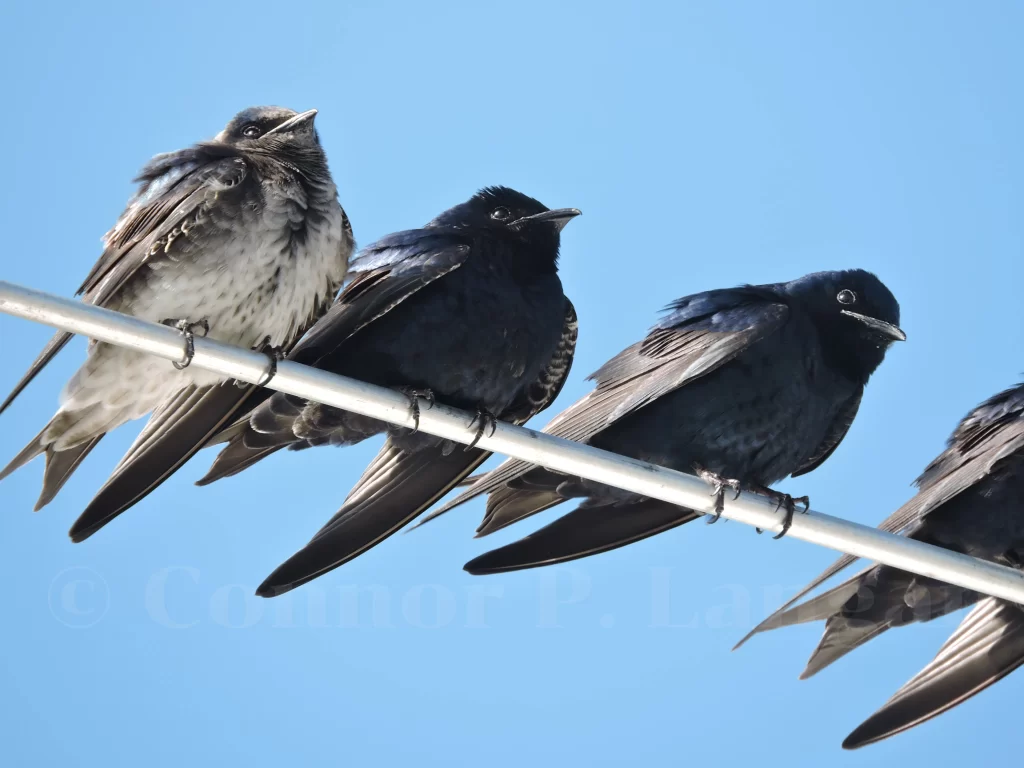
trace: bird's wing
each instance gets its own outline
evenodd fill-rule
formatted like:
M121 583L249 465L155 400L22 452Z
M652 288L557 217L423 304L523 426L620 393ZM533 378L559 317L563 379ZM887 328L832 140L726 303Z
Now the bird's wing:
M855 749L881 740L929 720L973 696L998 681L1024 663L1024 612L1017 606L991 597L983 600L971 611L929 664L897 692L886 704L852 732L843 743L844 749Z
M105 249L77 292L90 304L105 306L141 267L154 261L173 257L176 240L188 237L188 231L197 225L218 196L238 189L248 178L248 167L243 159L216 144L202 144L189 149L156 157L143 170L138 178L140 187L115 225L104 237ZM69 341L72 334L58 331L0 406L1 414Z
M343 344L360 330L426 286L462 265L471 249L464 235L453 229L438 228L395 233L364 249L350 264L349 274L354 276L325 315L310 329L286 358L291 361L316 366L329 356L343 353ZM290 429L305 400L263 389L250 400L248 410L212 441L228 443L199 484L204 485L234 474L255 463L278 448L298 441ZM254 429L250 420L259 420L260 431Z
M920 488L917 494L879 526L883 531L898 532L925 518L928 514L990 474L1007 458L1024 450L1024 384L996 395L977 408L962 421L950 439L947 449L928 466L925 471L914 483Z
M486 553L467 563L464 569L473 574L490 574L560 563L616 549L689 522L701 516L694 511L654 499L648 499L640 503L624 507L609 505L589 507L586 503L541 529L513 543ZM493 492L488 505L494 516L510 522L557 504L561 499L556 492L539 490L534 493L505 486ZM861 389L845 405L813 458L795 475L810 471L828 458L844 437L857 412L862 394Z
M210 387L187 386L153 413L148 423L111 475L74 524L69 534L74 542L83 541L154 490L206 444L209 439L235 414L255 388L251 386L243 389L229 381Z
M590 377L597 382L596 389L554 418L543 432L578 442L586 442L618 420L697 378L713 371L731 360L755 343L777 331L789 318L789 308L775 297L753 287L706 292L672 304L672 312L640 342L631 346L610 360ZM480 495L493 492L529 471L533 465L509 459L439 510L439 514ZM491 532L525 516L498 519L488 515L480 526L480 534Z
M1024 382L1001 392L985 401L974 409L960 422L947 442L947 449L931 462L915 483L922 489L930 488L943 479L952 475L959 469L974 462L978 457L985 458L991 455L997 460L1020 447L1020 439L1024 426Z
M461 266L468 256L471 248L468 236L456 229L439 227L435 229L411 230L391 234L362 250L350 263L349 274L352 278L329 311L302 339L288 359L313 366L325 356L335 353L341 345L361 329L386 313L421 289Z
M862 385L842 406L830 426L822 442L807 461L802 466L792 473L793 478L805 474L817 468L829 458L845 437L855 419L861 403L864 389Z
M409 453L399 448L389 439L359 480L338 512L307 545L274 571L259 588L258 595L273 596L291 590L355 558L392 534L432 505L491 455L489 451L438 446ZM523 423L552 402L562 387L571 367L578 330L576 314L572 304L566 298L566 310L561 339L549 362L536 380L525 386L502 416L517 423Z
M487 452L474 449L466 452L458 447L445 456L441 447L424 449L410 454L395 446L389 439L362 476L336 515L310 542L276 569L259 587L257 594L268 598L291 590L351 560L389 536L447 492L453 485L487 458Z
M896 534L907 531L932 511L985 478L1007 458L1024 450L1024 384L1000 393L973 410L959 425L948 442L947 449L928 466L917 482L919 492L877 527L881 530ZM737 644L737 648L755 634L771 629L778 616L823 583L858 559L844 554L796 595L755 628Z
M691 510L654 499L646 499L640 502L623 507L610 505L589 507L584 504L548 525L519 540L481 555L465 565L464 570L475 575L492 574L561 563L609 551L627 545L686 523L701 516Z

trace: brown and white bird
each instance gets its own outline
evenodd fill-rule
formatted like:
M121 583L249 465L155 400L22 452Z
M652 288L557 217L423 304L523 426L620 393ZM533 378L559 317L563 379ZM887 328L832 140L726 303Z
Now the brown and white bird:
M187 336L200 329L212 339L239 346L286 352L327 309L345 277L354 241L314 125L316 110L299 113L280 107L253 107L238 113L213 140L155 158L140 171L138 191L104 241L105 249L78 291L86 302L148 320L179 326ZM164 360L123 348L91 341L86 360L64 388L56 414L0 474L0 480L41 454L47 462L37 510L49 503L101 437L118 426L153 412L148 424L70 531L73 541L81 541L148 494L194 454L236 413L254 389L186 365L177 370ZM1 413L69 341L71 334L57 332L0 408Z

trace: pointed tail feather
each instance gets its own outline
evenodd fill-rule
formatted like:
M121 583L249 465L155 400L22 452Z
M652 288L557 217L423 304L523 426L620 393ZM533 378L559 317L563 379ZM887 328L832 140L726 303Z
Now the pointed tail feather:
M407 533L417 529L443 515L455 507L459 506L486 492L486 487L480 489L463 492L457 498L424 516L418 521L407 529ZM481 479L488 477L488 473L481 473L476 475L471 475L459 481L452 489L471 486ZM492 456L491 452L487 452L486 458Z
M252 466L268 456L285 447L285 444L262 448L248 448L240 437L231 440L225 448L218 454L207 473L194 484L198 486L205 486L224 478L233 476Z
M546 510L568 500L553 489L521 489L502 487L491 493L487 500L485 517L477 529L476 536L480 537L488 535L523 519Z
M732 650L736 650L757 634L778 628L827 619L840 610L850 597L857 593L861 578L872 569L867 568L842 584L811 600L786 610L790 606L804 594L806 590L761 622L735 645Z
M454 499L433 512L420 523L422 525L475 498L496 491L500 491L509 480L519 476L525 471L530 469L530 465L511 459L507 460L490 472L463 479L456 487L470 486ZM483 529L487 521L486 516L478 531ZM488 503L488 509L491 503L489 498Z
M735 645L733 650L737 649L755 634L774 628L772 624L778 617L819 586L839 573L858 559L845 553L820 574ZM913 522L913 517L906 510L911 507L917 496L879 524L878 529L892 533L901 533L908 534L913 533L908 528Z
M146 426L121 460L107 481L71 528L70 535L74 542L83 541L150 493L201 449L243 405L254 388L241 389L231 381L214 386L198 388L191 386L181 391L155 411Z
M307 545L275 570L256 591L262 597L273 597L295 588L348 562L387 538L447 493L484 461L490 453L476 449L467 451L457 449L446 456L441 447L423 449L413 453L402 451L388 440L368 467L336 515L313 538Z
M46 467L44 473L42 490L33 511L39 511L52 501L84 459L105 435L101 435L91 440L80 444L64 451L54 451L51 447L46 450Z
M856 591L842 607L827 620L824 634L800 678L806 679L858 647L891 628L935 619L974 603L979 599L978 593L887 566L876 566L861 575Z
M469 502L471 500L501 487L502 482L490 482L490 473L485 473L464 479L454 487L469 487L454 499L424 517L415 527L418 527L443 515L455 508Z
M0 415L4 412L28 385L63 348L73 336L73 334L58 331L47 344L25 374L5 400L0 405Z
M49 428L49 423L40 433L27 444L8 464L3 470L0 470L0 482L18 469L27 464L38 456L45 453L47 445L44 441L43 438Z
M799 679L806 680L857 648L891 628L892 623L886 620L872 621L850 621L839 614L828 619L824 633L821 640L809 659Z
M94 438L62 451L56 451L43 439L52 424L52 420L0 473L0 481L38 456L45 455L45 466L42 489L33 511L39 511L52 501L84 459L100 440L103 435Z
M511 488L506 485L506 478L500 473L506 462L491 472L475 476L476 482L470 484L471 477L462 481L455 487L472 486L451 501L426 516L410 530L417 528L482 495L488 494L485 516L477 529L477 537L486 535L531 515L547 509L566 499L554 491L562 477L546 487L541 483L536 486ZM548 473L543 468L532 468L533 473Z
M966 700L998 681L1024 663L1024 611L1012 604L993 598L986 598L972 610L930 663L904 686L880 709L852 732L843 743L843 749L855 749L876 742L925 722Z
M613 550L665 531L700 517L697 512L653 499L648 499L632 505L587 507L583 505L527 537L479 556L465 565L464 569L471 574L478 575L498 573L556 564Z
M271 391L271 397L266 395L267 390L259 389L250 397L244 416L211 438L210 444L227 443L214 460L206 475L195 484L203 487L226 477L234 476L281 449L287 447L302 447L293 431L294 420L302 411L303 403Z
M845 591L849 598L827 618L822 638L809 659L800 679L807 679L870 640L880 635L892 627L906 624L915 620L908 615L907 596L916 575L886 566L876 566L865 571L857 577L811 602L822 601L815 611L818 615L837 603Z

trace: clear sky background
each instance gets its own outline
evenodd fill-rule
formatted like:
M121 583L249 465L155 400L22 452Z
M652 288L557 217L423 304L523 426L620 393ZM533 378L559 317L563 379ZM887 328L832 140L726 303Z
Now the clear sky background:
M359 243L421 224L486 184L510 184L554 207L582 208L563 236L562 277L583 324L573 375L551 415L589 390L583 377L644 333L670 299L704 289L789 279L816 270L862 266L878 273L900 300L909 342L894 348L868 388L859 418L842 446L822 468L782 487L810 496L819 510L874 525L909 497L911 483L967 409L1022 377L1024 283L1023 7L1015 2L394 3L252 2L230 4L9 3L0 12L0 60L4 89L1 278L70 296L99 253L99 240L132 192L131 177L151 155L213 136L240 107L267 103L320 110L317 124ZM764 635L735 654L729 648L763 615L832 560L832 553L795 540L775 542L740 524L692 524L634 546L562 567L479 579L461 572L462 563L551 519L546 515L480 542L471 538L483 506L476 503L408 536L400 535L288 597L267 601L251 596L257 584L332 515L378 445L275 456L249 472L205 489L192 487L214 456L205 451L150 497L86 543L72 546L65 533L131 441L134 424L104 441L52 505L33 516L42 461L0 484L0 764L12 766L361 765L787 765L994 764L1018 757L1022 671L936 721L856 754L839 750L843 738L928 660L961 617L891 632L805 683L796 679L820 634L820 624ZM5 463L50 418L60 387L84 356L78 340L1 419L0 460ZM51 333L42 327L0 316L0 391L12 386Z

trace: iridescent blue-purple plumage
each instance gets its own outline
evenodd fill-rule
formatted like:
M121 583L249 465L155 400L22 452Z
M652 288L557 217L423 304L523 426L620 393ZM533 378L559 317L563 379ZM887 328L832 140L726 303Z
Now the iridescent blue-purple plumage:
M392 234L364 250L352 263L353 279L330 310L293 351L289 359L376 384L409 391L428 391L441 403L520 423L551 403L569 372L576 336L576 317L557 276L560 228L579 211L572 209L550 211L538 202L508 188L488 188L419 229ZM357 556L399 528L459 482L490 455L478 449L464 451L448 441L277 392L224 435L229 441L203 483L236 473L280 448L301 449L319 445L349 445L381 432L389 435L383 449L357 484L338 513L310 543L275 571L260 588L259 594L268 596L287 591Z
M715 290L680 299L642 341L624 350L595 373L596 389L553 420L545 432L692 474L699 467L722 477L739 479L749 489L762 489L784 477L810 471L828 457L844 437L856 413L868 378L882 361L888 345L902 336L896 299L875 276L860 270L814 274L786 283ZM473 573L496 572L559 562L612 549L697 518L697 513L602 485L510 460L477 481L470 489L433 515L488 492L487 512L478 532L484 535L571 498L584 499L577 510L527 538L479 557L465 567Z

